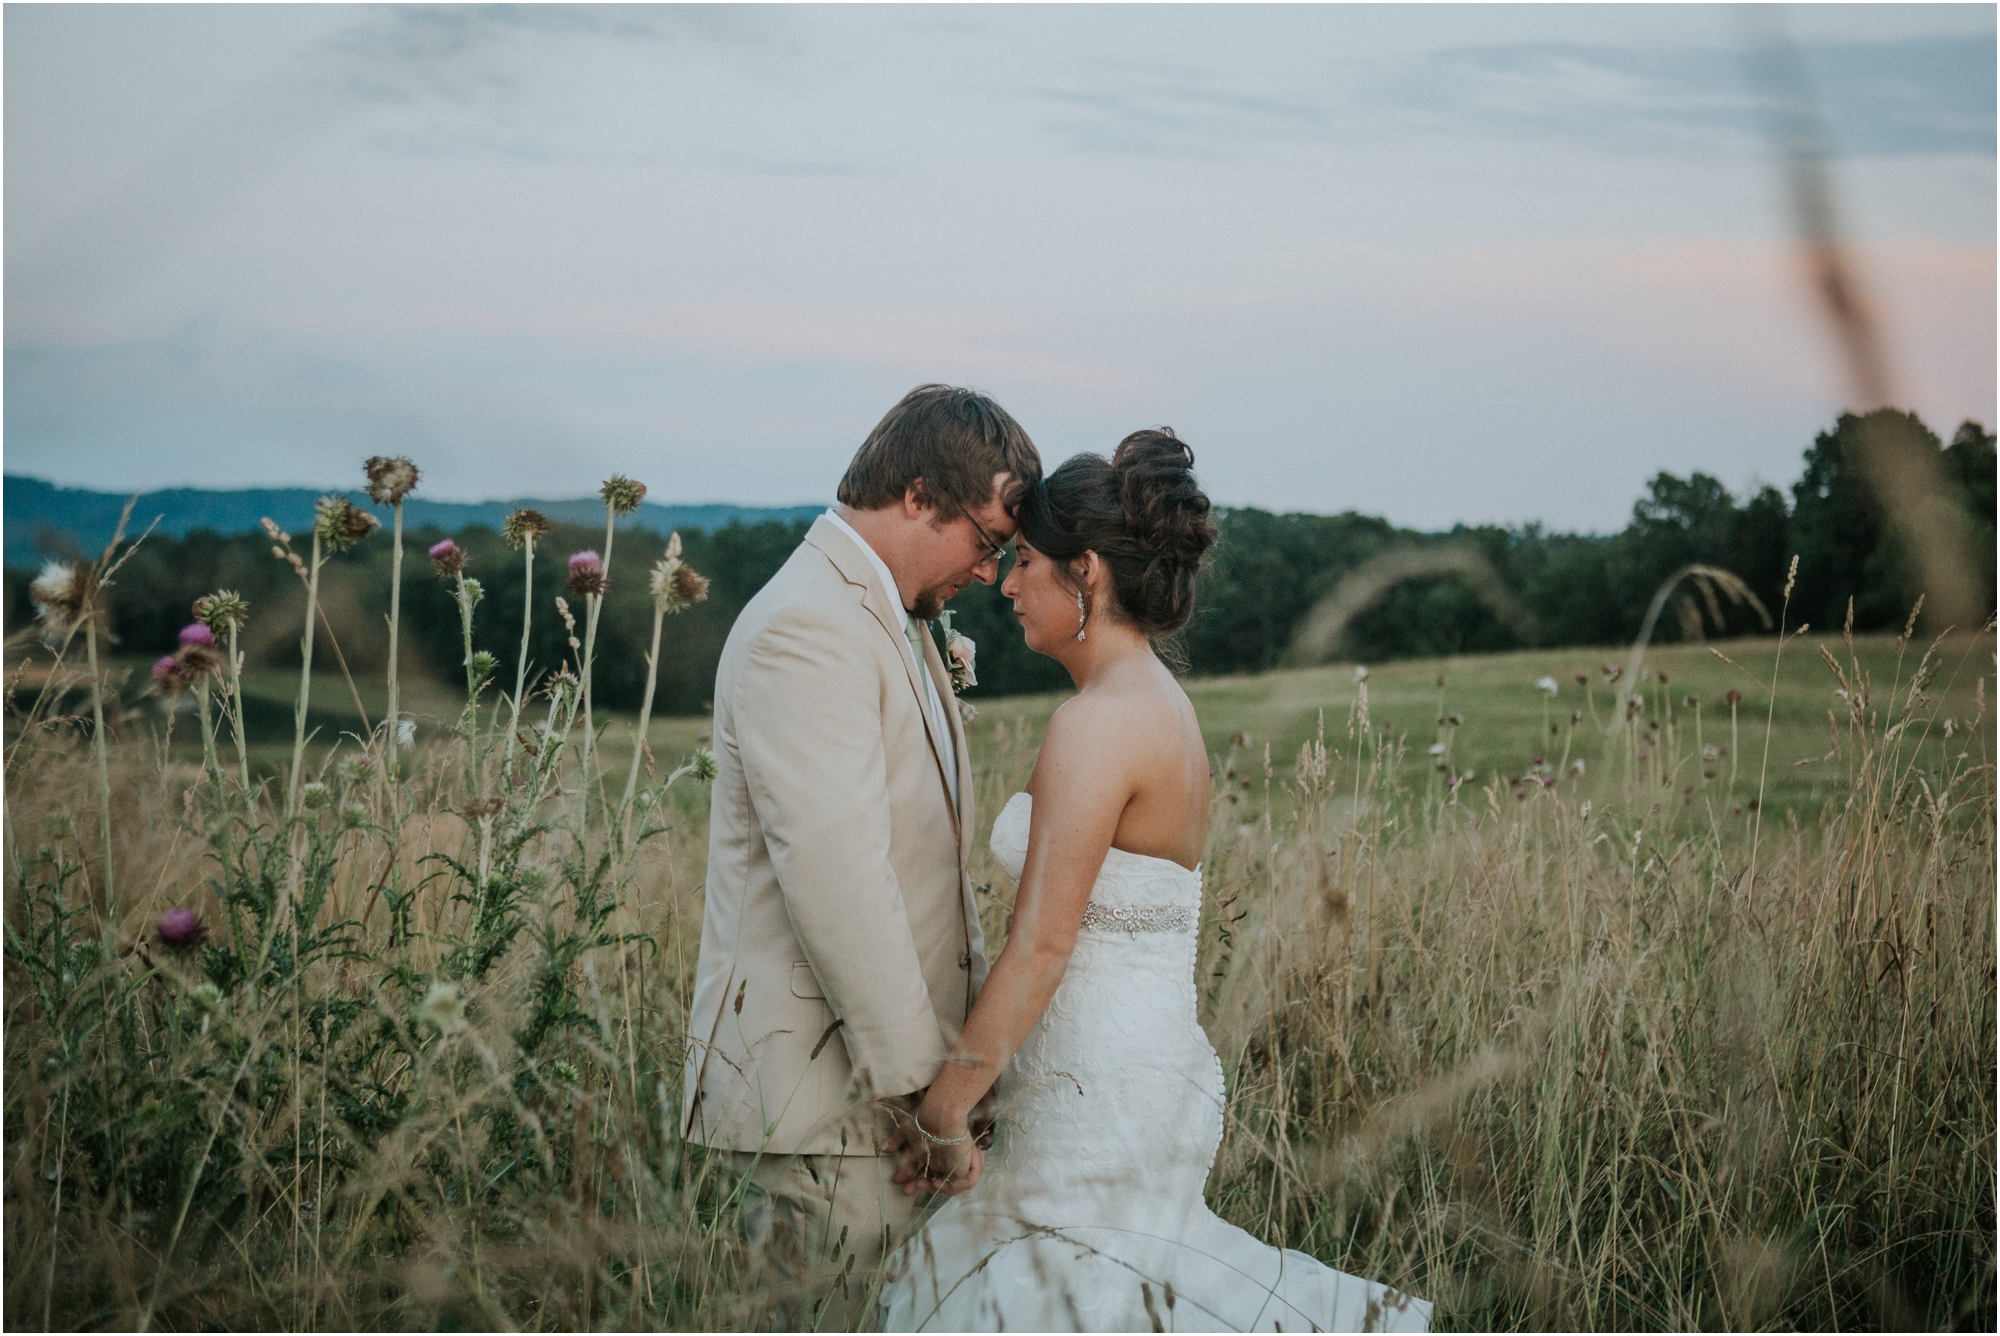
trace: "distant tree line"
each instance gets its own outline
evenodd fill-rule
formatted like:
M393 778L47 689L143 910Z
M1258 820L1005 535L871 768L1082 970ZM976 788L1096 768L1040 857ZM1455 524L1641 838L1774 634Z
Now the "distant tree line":
M1622 531L1613 535L1547 534L1539 525L1459 527L1442 534L1399 529L1382 519L1350 513L1328 516L1233 508L1218 513L1221 538L1203 578L1197 616L1172 651L1196 674L1254 673L1290 662L1302 621L1350 572L1391 550L1468 544L1483 556L1521 614L1503 618L1473 582L1456 573L1396 582L1346 627L1344 656L1368 662L1536 646L1615 645L1632 639L1660 582L1687 563L1703 562L1735 571L1776 615L1790 557L1801 558L1788 621L1837 628L1852 597L1856 630L1900 627L1920 590L1856 467L1857 416L1844 415L1808 449L1790 497L1769 485L1742 499L1705 473L1656 475ZM215 588L235 588L254 606L248 651L258 662L295 665L305 602L299 583L262 535L199 532L180 539L149 539L119 574L111 599L112 629L123 652L153 654L170 650L195 598ZM797 546L809 522L741 524L683 534L686 560L715 581L709 601L670 621L660 672L658 709L685 713L705 709L722 645L737 613ZM636 707L644 681L643 653L651 619L645 578L665 535L620 531L596 655L597 698L614 707ZM380 533L327 565L322 598L350 669L379 670L390 577L390 543ZM1055 663L1028 652L999 589L973 586L953 601L955 626L978 641L980 683L970 698L1064 687L1068 679ZM406 533L403 644L435 674L455 675L462 653L452 598L423 555L442 533L424 528ZM491 529L471 526L453 535L486 593L476 613L476 642L511 666L521 638L522 558ZM1969 421L1945 444L1911 415L1899 415L1936 448L1973 526L1987 607L1995 590L1995 437ZM569 552L602 545L602 526L560 525L538 545L531 655L538 668L552 670L569 652L555 605ZM33 616L25 590L33 572L7 571L7 619L10 632ZM1728 633L1759 632L1753 612L1730 610ZM1682 632L1669 616L1655 630L1656 639L1675 640Z

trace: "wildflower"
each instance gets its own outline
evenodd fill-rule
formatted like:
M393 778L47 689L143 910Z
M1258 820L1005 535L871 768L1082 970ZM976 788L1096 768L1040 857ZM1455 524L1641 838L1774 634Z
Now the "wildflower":
M380 526L380 521L342 496L329 495L322 497L316 507L314 533L328 552L338 553L349 549Z
M431 546L428 551L435 573L441 577L449 578L460 574L464 566L464 555L452 539L447 538Z
M482 600L484 595L483 586L479 580L467 577L463 582L463 590L468 606L475 605Z
M1232 747L1248 747L1252 741L1251 735L1242 731L1232 733L1231 740Z
M478 651L466 662L475 680L482 683L491 677L498 664L496 656L486 651Z
M1576 682L1580 685L1587 685L1588 679L1587 671L1579 669L1575 671L1574 675Z
M344 829L357 829L367 824L368 816L367 809L360 803L348 803L341 810L341 823Z
M1353 673L1353 682L1358 683L1365 682L1369 675L1369 671L1366 666L1357 664L1354 668Z
M1537 753L1532 756L1531 766L1536 767L1542 766L1545 763L1543 754Z
M1453 775L1447 779L1446 784L1447 790L1454 790L1465 781L1457 775Z
M396 734L396 741L398 748L407 749L413 748L416 734L416 724L413 719L405 718L397 721Z
M1586 770L1585 761L1580 758L1572 762L1570 770L1573 775L1580 778L1584 775Z
M601 557L594 549L585 549L572 555L568 561L567 587L575 597L585 598L603 593L607 585L607 581Z
M652 569L649 579L649 589L658 608L665 613L677 613L707 597L710 581L697 573L681 560L681 541L677 532L671 535L663 557Z
M706 747L695 752L690 762L690 772L695 779L704 782L713 781L717 772L717 764L714 752Z
M182 678L178 659L172 655L165 655L156 660L151 669L151 675L156 686L164 693L176 693L186 685Z
M621 474L614 474L601 488L600 494L613 515L624 515L636 510L647 494L646 486Z
M1464 721L1461 713L1455 711L1447 716L1447 722L1454 727L1461 726Z
M30 586L30 596L45 627L51 634L67 634L84 615L91 592L91 579L89 569L70 563L51 561L45 565L40 575Z
M183 628L178 637L180 645L198 645L212 648L215 643L214 634L208 626L199 621Z
M367 491L372 501L380 505L392 505L398 503L417 486L421 473L408 457L398 456L390 457L376 456L366 460L364 466L368 481Z
M192 1015L204 1018L220 1010L225 1000L224 992L212 982L204 981L180 994L182 1004Z
M1684 695L1683 704L1684 708L1692 708L1698 705L1700 700L1699 696L1692 694Z
M199 945L206 935L206 929L198 913L192 909L177 907L164 912L156 923L156 932L163 944L175 950L183 950Z
M1550 697L1556 696L1559 691L1559 685L1553 677L1545 675L1535 683L1536 687Z
M1733 689L1725 695L1725 702L1733 708L1739 704L1743 699L1741 691Z
M184 642L175 655L184 677L190 681L218 671L222 665L222 657L211 644Z
M1604 679L1607 685L1615 684L1622 676L1624 671L1624 664L1606 664L1603 668Z
M1715 746L1705 746L1701 749L1701 753L1704 760L1713 760L1718 759L1721 753L1719 747Z
M1435 756L1442 756L1446 750L1446 745L1442 742L1435 742L1428 748L1428 754Z
M1573 727L1581 723L1582 717L1582 711L1572 711L1570 718L1570 723Z
M432 983L419 1009L419 1019L443 1033L449 1033L464 1027L465 1002L456 984L440 980Z
M338 772L341 783L352 786L373 776L376 768L374 758L366 756L351 756L341 762Z
M331 805L332 795L328 786L322 782L312 782L303 786L301 793L301 804L307 810L319 810Z
M248 602L234 591L220 590L196 599L192 609L194 617L215 632L226 632L230 630L240 630L247 621Z
M502 536L511 548L520 549L526 542L547 534L551 527L550 522L540 511L524 508L512 512L503 523Z

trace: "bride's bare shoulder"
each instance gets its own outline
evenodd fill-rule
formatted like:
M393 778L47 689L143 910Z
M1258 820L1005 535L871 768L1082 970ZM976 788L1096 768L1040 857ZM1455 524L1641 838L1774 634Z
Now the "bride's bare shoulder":
M1150 742L1163 742L1180 737L1183 720L1191 715L1191 707L1178 684L1169 675L1164 683L1137 677L1113 687L1081 692L1058 707L1047 726L1042 744L1042 756L1089 753L1100 765L1106 755L1130 756L1142 760Z

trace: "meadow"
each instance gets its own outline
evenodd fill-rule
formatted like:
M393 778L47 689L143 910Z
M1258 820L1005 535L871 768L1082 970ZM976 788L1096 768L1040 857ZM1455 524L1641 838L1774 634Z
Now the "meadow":
M1258 1235L1432 1299L1439 1329L1991 1328L1995 1319L1994 655L1990 627L1976 635L1843 637L1837 629L1711 646L1559 650L1189 680L1216 770L1199 964L1206 1023L1228 1073L1227 1133L1208 1189L1215 1210ZM706 850L705 719L680 718L641 720L587 707L594 597L573 579L574 661L516 703L511 647L468 643L465 684L233 675L226 657L190 653L154 694L89 641L89 611L49 629L68 649L10 645L6 785L5 1322L72 1329L768 1328L778 1305L822 1299L839 1276L787 1293L741 1243L740 1200L675 1120ZM1055 696L982 700L969 734L982 827L1024 780ZM991 951L1005 938L1012 889L982 847L974 861ZM259 698L289 713L304 684L292 738L233 731ZM668 656L676 607L700 592L669 570L654 590ZM381 723L391 689L417 725L407 748Z

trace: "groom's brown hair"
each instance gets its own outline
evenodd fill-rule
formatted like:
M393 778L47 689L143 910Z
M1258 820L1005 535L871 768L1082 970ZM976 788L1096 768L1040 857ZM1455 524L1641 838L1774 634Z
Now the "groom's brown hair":
M991 398L975 390L929 383L911 390L882 419L863 442L839 484L838 501L857 510L876 510L900 502L912 484L920 484L923 497L937 508L937 520L956 519L991 500L994 474L1011 473L1013 488L1041 478L1041 459L1029 437L1014 419Z

